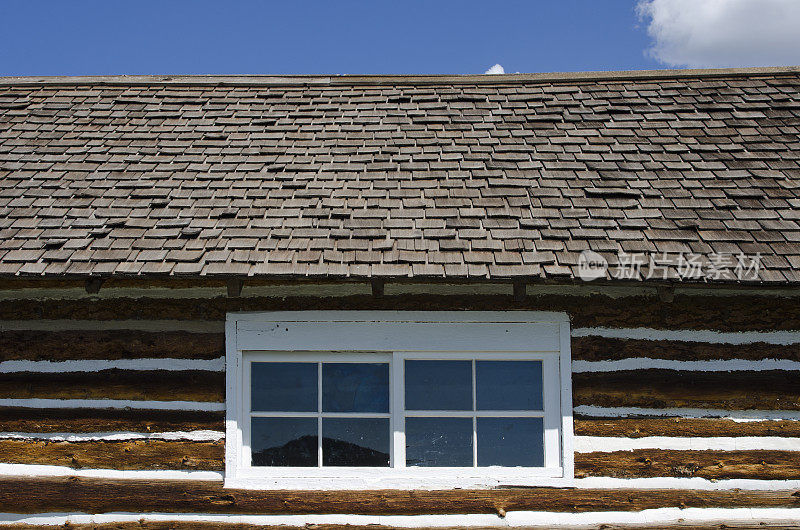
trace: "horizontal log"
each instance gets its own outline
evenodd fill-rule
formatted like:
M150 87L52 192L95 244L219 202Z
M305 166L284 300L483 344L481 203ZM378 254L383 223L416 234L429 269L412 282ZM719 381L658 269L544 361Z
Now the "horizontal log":
M709 479L764 479L783 480L800 478L800 452L789 451L678 451L652 449L644 449L632 451L575 453L575 476L579 478L594 476L625 478L668 477L699 477Z
M51 465L64 466L75 468L130 470L147 470L158 469L181 470L209 470L218 471L223 469L224 441L209 442L138 440L120 442L96 441L74 442L57 442L11 439L0 439L0 463Z
M38 373L23 372L15 373L0 373L0 398L15 398L19 399L38 398L61 399L107 399L171 401L208 401L219 402L224 401L224 373L201 371L136 371L112 369L94 372Z
M650 436L685 437L732 437L755 436L800 437L800 421L785 420L779 421L756 421L744 422L722 419L662 418L578 418L574 420L575 435L587 436L629 437L634 438Z
M567 296L553 295L529 296L519 302L511 295L451 295L447 296L403 294L396 296L375 297L364 295L329 298L295 297L273 297L190 299L160 299L136 298L61 300L15 300L13 304L0 305L0 320L61 319L106 320L142 319L153 320L224 320L229 311L317 310L417 310L422 307L428 310L532 310L561 311L570 313L573 327L649 327L667 329L712 329L724 331L768 330L800 330L800 304L789 298L750 296L725 297L677 295L671 303L661 302L657 296L638 296L621 299L598 295L586 296Z
M636 339L623 339L589 336L585 337L573 337L571 342L572 360L598 361L634 358L646 358L688 361L742 359L746 360L781 359L800 361L800 344L784 345L776 345L761 343L738 345L697 342L640 340Z
M143 517L141 521L117 523L93 523L77 524L71 523L66 527L72 530L210 530L219 528L230 530L288 530L292 529L335 530L394 530L398 528L420 528L416 526L402 527L379 524L356 525L348 524L311 524L299 526L285 525L276 526L226 522L159 521L150 521ZM727 521L723 523L687 524L685 520L678 522L667 522L651 526L603 523L596 527L605 530L618 530L635 528L639 530L659 530L666 529L695 530L710 530L731 529L758 530L774 528L783 530L800 528L800 523L788 525L784 522L763 521L763 515L754 514L752 521ZM42 525L17 524L5 525L0 524L0 528L12 530L43 530ZM503 526L495 525L493 526L467 526L472 530L494 530ZM451 527L436 526L427 529L448 530L464 530L465 526ZM531 527L526 526L520 528L542 528L541 526ZM564 528L563 524L552 528Z
M185 411L133 410L88 409L36 409L16 407L0 407L0 432L65 433L113 432L117 431L134 432L157 432L202 430L225 431L224 414L216 412Z
M800 451L680 451L652 449L642 449L633 451L579 453L575 455L576 477L601 476L621 478L668 477L699 477L713 479L800 479ZM224 441L204 442L141 440L122 442L93 441L77 442L52 442L30 440L0 439L0 463L56 465L78 468L96 468L126 470L167 469L223 470L224 466Z
M557 512L634 511L666 507L800 507L800 500L793 491L691 490L634 490L533 488L519 489L415 491L392 490L352 491L268 491L224 489L221 483L193 481L170 481L114 480L79 478L9 478L0 478L0 498L4 499L3 511L11 513L81 512L96 514L114 512L285 514L347 514L392 515L487 513L521 510L544 510Z
M666 370L633 370L616 372L580 373L573 374L573 400L575 405L591 405L607 407L688 408L706 408L736 410L800 410L800 372L776 371L748 372L689 372Z
M79 524L71 523L64 528L71 530L213 530L217 528L223 528L227 530L289 530L293 528L306 530L310 528L314 530L380 530L397 528L383 525L319 524L294 526L288 525L263 525L217 522L209 523L189 521L150 521L146 520L133 522L119 523L91 523ZM33 524L17 524L11 525L0 524L0 528L11 530L43 530L44 526ZM681 530L692 530L696 527L681 525ZM436 527L440 530L457 530L456 528ZM489 528L469 527L473 530L490 530ZM758 528L770 528L769 524ZM727 528L739 528L735 526L727 526ZM603 526L610 529L614 526Z
M127 330L105 331L78 331L69 330L48 332L34 331L0 331L0 361L13 360L40 360L59 361L79 359L106 359L110 360L134 358L179 358L212 359L225 356L224 333L191 333L178 331L160 332L148 332Z

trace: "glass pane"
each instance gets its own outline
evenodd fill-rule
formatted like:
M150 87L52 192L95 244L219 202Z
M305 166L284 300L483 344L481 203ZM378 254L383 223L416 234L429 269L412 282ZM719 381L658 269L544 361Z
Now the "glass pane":
M543 418L477 418L477 448L478 466L510 466L543 467L544 458Z
M251 411L318 412L318 367L316 363L285 362L254 362L251 367Z
M390 458L390 431L388 418L323 418L323 466L355 466L388 467Z
M478 410L542 410L542 361L476 361L476 405Z
M471 361L413 360L406 360L405 365L405 410L472 410L472 372Z
M473 467L473 451L472 447L473 431L472 418L420 418L412 417L406 419L406 466L460 467Z
M389 413L389 367L388 363L322 363L322 391L323 395L322 406L324 412L374 412Z
M317 418L252 418L251 429L252 466L277 466L314 467L318 465L318 451Z

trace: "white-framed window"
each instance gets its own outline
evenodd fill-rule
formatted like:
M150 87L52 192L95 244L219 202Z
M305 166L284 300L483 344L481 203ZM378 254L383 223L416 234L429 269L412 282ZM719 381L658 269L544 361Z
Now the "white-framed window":
M227 353L226 487L289 489L345 489L485 487L500 485L565 485L573 478L569 323L565 314L538 312L386 312L364 311L308 312L229 313L226 331Z

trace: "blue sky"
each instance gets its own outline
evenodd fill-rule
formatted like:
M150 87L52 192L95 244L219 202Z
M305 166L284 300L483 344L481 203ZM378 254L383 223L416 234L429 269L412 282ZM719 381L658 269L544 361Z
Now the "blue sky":
M675 66L745 66L761 64L798 64L800 44L792 41L798 22L798 0L400 0L396 1L314 0L259 1L253 0L140 0L124 2L109 0L0 0L0 75L161 74L479 74L498 62L508 72L525 72L648 69ZM757 18L761 16L786 27L787 38L759 52L761 42L784 34ZM728 52L740 43L738 55ZM709 11L709 5L725 6Z
M155 73L186 74L262 73L277 74L384 74L481 73L498 62L509 72L526 72L654 68L659 64L642 54L649 40L636 15L634 0L488 1L484 0L312 1L193 0L81 1L1 0L0 7L0 75L150 74Z

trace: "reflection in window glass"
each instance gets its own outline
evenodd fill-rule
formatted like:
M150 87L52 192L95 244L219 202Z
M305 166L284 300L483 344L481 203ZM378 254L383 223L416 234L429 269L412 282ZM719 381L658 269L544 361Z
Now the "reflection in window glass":
M322 363L322 412L370 412L389 413L389 365L385 363Z
M408 417L406 421L406 466L450 467L473 467L473 451L472 447L473 429L471 418L436 418Z
M543 422L542 418L510 418L478 417L477 422L477 460L478 466L507 466L542 467L544 460L544 449Z
M542 410L543 397L542 392L542 361L485 361L477 360L476 365L476 401L478 410Z
M317 363L285 362L257 362L251 364L251 411L316 412L318 408L318 368Z
M312 467L318 465L318 449L317 418L262 418L252 418L251 431L252 466L273 466Z
M405 363L405 410L472 410L472 361L408 360Z
M323 437L322 441L323 457L323 466L355 466L388 467L390 463L390 431L388 418L323 418L322 423Z

